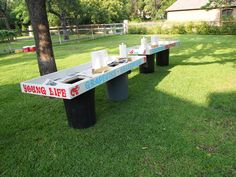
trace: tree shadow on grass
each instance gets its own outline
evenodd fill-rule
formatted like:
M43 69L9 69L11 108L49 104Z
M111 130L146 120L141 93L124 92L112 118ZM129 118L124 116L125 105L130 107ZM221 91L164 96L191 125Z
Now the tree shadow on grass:
M235 120L236 118L236 91L232 92L224 93L214 93L209 96L209 107L217 110L222 111L222 112L231 114L235 116Z

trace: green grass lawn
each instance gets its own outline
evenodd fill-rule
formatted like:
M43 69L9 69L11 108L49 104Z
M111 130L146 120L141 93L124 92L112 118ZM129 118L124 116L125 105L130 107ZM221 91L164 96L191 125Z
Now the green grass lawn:
M139 177L160 176L194 176L198 177L213 176L236 176L236 41L236 36L223 36L180 35L176 36L162 36L171 37L181 40L182 45L171 49L169 67L155 67L155 73L144 75L139 73L138 68L129 75L129 99L121 102L112 102L107 99L105 85L96 88L96 105L97 123L93 127L82 130L76 130L68 127L62 100L24 94L20 92L19 82L39 76L35 53L23 53L0 56L0 170L0 176L12 177L27 176L68 176L127 177L135 176ZM107 48L110 54L118 54L118 44L125 41L129 46L140 43L140 35L122 35L87 41L66 43L62 45L54 45L56 61L58 69L62 69L81 64L90 60L90 51Z
M9 50L14 51L14 49L21 49L25 46L35 45L33 44L35 44L33 38L34 37L25 36L21 36L23 37L17 37L17 40L13 41L9 43L0 43L0 55L3 54L9 53L11 51ZM82 40L87 39L98 38L110 35L111 34L102 34L96 33L92 35L90 32L85 31L84 34L78 34L80 35L72 34L74 35L70 34L69 36L71 41L76 40ZM57 34L53 34L55 35L51 35L51 40L52 38L53 43L60 43L60 39L62 43L68 42L63 40L65 39L64 38L62 34L59 38L59 35Z

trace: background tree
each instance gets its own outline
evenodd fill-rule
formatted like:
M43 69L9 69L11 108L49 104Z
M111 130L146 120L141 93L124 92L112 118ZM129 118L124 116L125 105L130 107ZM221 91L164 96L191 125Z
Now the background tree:
M175 2L177 1L175 0L162 0L160 6L160 7L157 12L156 17L156 19L166 19L166 15L167 15L165 10L169 7Z
M69 35L66 27L67 25L67 19L71 17L73 15L71 14L78 16L80 9L80 4L78 0L48 0L47 2L48 8L48 12L54 15L60 19L61 25L63 29L64 40L68 40L69 39Z
M145 5L144 9L147 15L149 15L152 20L164 19L166 14L165 10L175 2L177 0L145 0Z
M10 30L10 21L9 23L10 19L10 9L9 11L10 1L8 0L0 0L0 17L2 17L4 19L5 23L6 29Z
M34 38L35 40L38 63L40 74L41 75L43 75L57 71L57 69L54 57L52 46L51 36L50 35L46 9L46 4L45 0L26 0L26 3L28 8L29 14L33 29L34 33Z
M155 19L159 18L157 16L158 13L157 13L161 6L161 0L145 0L145 5L144 10L147 12L145 13L149 15L151 19Z
M128 14L131 20L136 20L140 21L149 20L153 20L164 19L166 14L165 10L177 0L129 0L127 6L129 10L128 9Z
M136 15L136 18L139 18L141 20L145 20L146 18L146 13L144 9L146 4L145 1L141 0L137 0L133 1L133 3L134 7L135 5L135 10L137 10L133 13L135 13L134 16L135 14L134 18Z
M107 23L117 22L121 22L125 19L128 18L126 6L126 0L102 0L100 1L101 5L100 7L103 9L106 9L107 14L106 19L107 17Z
M12 12L15 16L16 19L15 24L17 29L23 30L27 29L30 24L29 14L28 11L27 6L24 0L13 0L12 3Z
M69 25L87 24L96 23L110 23L121 22L125 19L142 21L149 20L154 20L163 19L165 16L165 11L175 0L69 0L46 0L49 24L52 26L62 26L65 40L69 39L69 35L66 26ZM14 22L17 28L25 30L30 24L29 16L25 0L0 0L0 10L0 14L2 11L6 12L8 18L4 19L11 19L10 25L4 24L0 20L0 27L6 28L5 26L9 27L10 26L14 28Z
M233 3L236 3L236 0L208 0L208 3L201 8L206 9L212 9L216 8L220 9L220 27L222 24L222 12L224 9L229 7L232 6Z
M82 22L83 23L107 23L118 22L122 22L123 20L128 18L128 12L127 5L128 1L126 0L81 0L82 11L81 11L80 15L80 19Z
M208 3L204 6L202 7L209 8L219 8L228 7L232 5L232 4L236 2L236 0L208 0Z

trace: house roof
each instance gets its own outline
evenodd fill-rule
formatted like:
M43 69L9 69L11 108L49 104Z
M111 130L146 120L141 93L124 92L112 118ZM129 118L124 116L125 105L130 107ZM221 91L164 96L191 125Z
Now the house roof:
M177 0L176 2L172 4L169 8L166 9L167 13L169 11L174 11L189 10L201 9L201 7L205 5L210 1L206 0ZM232 6L236 6L236 2L234 2L233 1Z

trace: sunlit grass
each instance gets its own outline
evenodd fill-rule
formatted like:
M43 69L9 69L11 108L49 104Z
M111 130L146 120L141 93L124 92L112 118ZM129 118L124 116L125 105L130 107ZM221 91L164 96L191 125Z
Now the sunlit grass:
M0 176L115 176L212 176L236 176L236 48L236 36L177 35L179 36L161 36L164 38L169 37L181 40L181 45L171 49L170 66L166 67L155 67L155 73L145 75L139 74L138 68L129 75L129 99L121 102L114 102L107 100L105 84L96 88L96 104L97 122L95 126L85 130L76 130L68 128L66 117L62 101L57 99L49 99L38 96L27 95L20 92L19 82L39 76L36 55L32 53L25 53L6 55L0 55L0 113L1 117L0 124ZM79 42L75 41L61 45L54 43L54 50L58 69L67 68L90 61L90 51L107 48L110 54L118 54L118 45L123 41L129 46L140 43L141 35L124 35Z

